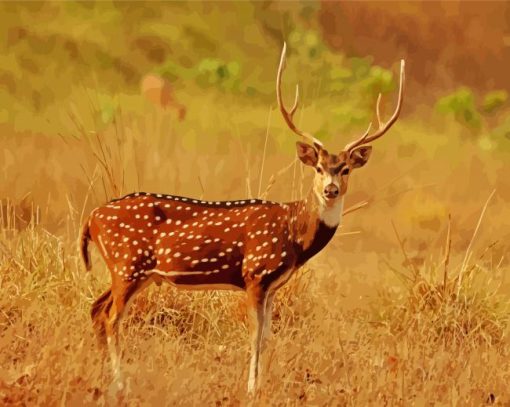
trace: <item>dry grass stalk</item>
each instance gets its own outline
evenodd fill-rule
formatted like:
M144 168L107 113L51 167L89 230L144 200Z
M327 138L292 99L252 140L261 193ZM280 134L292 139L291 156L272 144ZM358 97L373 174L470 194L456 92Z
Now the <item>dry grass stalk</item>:
M264 191L260 196L260 199L266 199L268 194L272 188L275 184L278 178L279 178L286 172L296 164L298 158L294 158L292 162L278 171L274 174L272 174Z
M201 190L201 196L200 194L199 199L203 199L203 198L205 195L205 189L202 181L200 175L197 175L197 177Z
M449 214L448 217L448 226L446 239L445 246L444 269L443 278L443 288L445 295L446 293L447 287L448 273L448 269L450 257L451 245L451 214Z
M493 190L485 203L479 218L475 229L466 251L462 264L458 278L457 287L457 295L459 295L461 287L463 274L466 266L471 255L471 249L479 229L484 216L486 210L490 201L497 190Z
M369 201L363 201L356 204L355 204L344 210L342 214L345 216L346 215L356 211L365 207L369 204Z
M508 301L503 301L498 293L499 286L489 286L492 277L487 281L481 282L481 289L477 290L475 284L475 275L472 267L465 271L460 292L456 290L459 280L458 275L450 276L448 270L451 253L451 216L449 216L448 227L443 259L438 263L444 267L441 282L436 282L434 268L431 264L429 274L424 267L419 271L409 267L412 279L397 270L397 275L405 277L403 281L407 289L407 295L399 297L403 303L401 307L392 301L384 315L393 315L388 322L393 334L404 335L408 332L425 334L431 343L445 344L466 349L475 349L481 345L498 345L504 343L509 321L507 314L509 305ZM496 243L492 243L485 249L480 257L481 260ZM408 257L403 247L403 241L396 235L407 262Z
M401 250L406 262L406 266L410 268L413 273L414 277L414 281L416 281L417 280L419 276L419 272L416 267L407 254L406 249L405 251L404 243L401 239L393 221L391 221L392 227L393 229L398 242Z

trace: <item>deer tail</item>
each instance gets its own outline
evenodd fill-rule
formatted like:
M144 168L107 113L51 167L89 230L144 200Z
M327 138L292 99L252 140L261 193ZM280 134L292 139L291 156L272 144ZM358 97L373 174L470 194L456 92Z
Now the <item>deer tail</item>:
M92 270L91 269L90 257L89 254L88 245L91 238L89 227L89 221L87 220L83 227L81 232L79 246L80 244L80 253L86 269L88 271Z

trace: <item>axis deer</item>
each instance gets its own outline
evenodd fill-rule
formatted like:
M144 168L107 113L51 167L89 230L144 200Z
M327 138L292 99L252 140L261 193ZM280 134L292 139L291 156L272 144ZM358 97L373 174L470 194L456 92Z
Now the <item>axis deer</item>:
M404 89L404 60L401 61L399 93L397 106L389 121L384 124L380 119L378 98L376 110L379 123L379 129L370 135L370 126L360 138L350 143L338 154L329 153L317 139L297 128L292 119L298 105L299 92L297 87L294 105L290 110L285 108L281 93L281 79L285 64L286 46L284 45L277 74L276 87L279 108L289 129L311 143L297 142L297 155L302 162L316 170L313 187L306 199L287 203L279 203L255 199L215 202L177 196L142 192L128 195L93 210L83 229L81 237L81 251L86 267L90 269L88 242L94 241L111 272L112 284L93 304L91 314L94 326L101 340L109 346L114 374L121 389L118 332L119 322L133 296L153 282L159 283L166 281L178 287L190 289L227 289L246 291L251 341L251 357L247 390L251 395L257 387L261 352L265 346L270 329L273 298L277 289L286 283L296 270L325 247L333 236L340 223L344 199L351 171L365 165L370 156L372 147L367 145L387 132L397 119L401 111Z

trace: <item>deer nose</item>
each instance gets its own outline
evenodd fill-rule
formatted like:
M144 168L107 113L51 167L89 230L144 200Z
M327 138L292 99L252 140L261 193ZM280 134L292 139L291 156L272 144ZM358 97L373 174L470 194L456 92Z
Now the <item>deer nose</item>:
M324 190L324 195L328 198L330 199L335 198L339 195L339 187L332 183L326 186Z

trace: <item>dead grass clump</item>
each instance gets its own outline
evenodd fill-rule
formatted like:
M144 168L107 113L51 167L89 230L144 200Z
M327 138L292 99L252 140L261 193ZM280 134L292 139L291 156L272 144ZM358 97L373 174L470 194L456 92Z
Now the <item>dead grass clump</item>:
M396 335L409 334L416 332L426 336L431 344L439 342L449 345L454 344L471 347L476 347L482 344L491 345L503 344L508 326L508 304L502 301L495 290L478 291L472 284L474 280L472 272L469 277L463 281L459 296L456 293L457 277L448 278L446 287L441 283L431 281L429 277L423 275L416 281L410 281L406 286L406 294L401 304L394 303L390 306L397 308L387 313L392 316L390 322L391 331Z
M408 281L401 294L378 298L376 303L383 326L373 324L368 310L346 310L338 297L346 288L341 285L340 273L304 268L278 292L273 315L273 336L264 355L266 363L258 405L358 405L447 404L480 405L491 393L499 403L506 401L508 347L498 345L503 342L506 322L500 318L503 312L495 308L496 295L493 286L485 277L498 273L483 262L485 257L465 270L459 296L454 272L447 279L447 294L443 293L443 272L433 278L434 267L424 266L415 282L411 270L406 270ZM0 255L0 366L0 404L51 405L61 403L73 405L114 405L109 396L110 375L109 364L103 366L93 333L89 314L91 302L108 286L109 275L96 254L92 273L86 273L77 259L76 241L52 235L38 225L21 231L4 241ZM249 339L247 334L243 293L179 291L169 285L152 286L136 298L122 328L123 368L129 387L125 402L130 405L246 405L246 381L249 356ZM495 321L496 329L479 323L486 320ZM457 327L463 321L471 322L464 330ZM449 334L452 345L445 345ZM484 335L489 339L475 341ZM389 287L398 285L391 280Z
M18 230L22 230L28 227L32 223L38 223L40 215L38 206L36 207L31 198L30 194L26 194L23 198L17 201L8 198L4 199L0 199L0 227L3 232Z
M160 286L152 286L135 298L124 324L126 335L138 335L143 334L146 339L164 333L168 338L178 339L181 343L190 345L195 349L210 345L222 346L231 341L245 341L247 325L245 294L240 292L222 291L193 291L179 290L167 284ZM300 326L303 320L313 315L315 306L313 298L309 296L310 291L311 275L309 268L304 268L279 291L274 302L273 313L273 331L277 333L284 329Z
M138 296L134 301L125 324L126 335L135 336L142 334L145 339L163 334L167 337L185 344L189 345L195 349L202 348L207 345L220 345L227 341L244 336L243 326L245 322L244 307L244 295L240 293L223 291L191 291L179 290L167 284L160 286L152 286Z
M499 270L493 266L493 262L483 263L485 256L495 248L496 243L489 245L473 264L468 264L467 259L471 258L470 245L461 265L451 273L449 269L451 240L449 222L444 256L443 260L425 264L419 268L410 260L402 242L397 234L406 262L407 268L403 271L394 270L403 282L404 289L397 300L386 298L387 309L381 313L393 334L397 336L415 334L425 336L427 343L436 344L440 343L446 346L456 345L467 348L475 348L481 345L496 346L505 342L509 324L508 314L510 302L502 298L494 278ZM437 272L442 268L442 273Z
M350 258L346 247L335 253L333 242L320 256L338 258L339 269L309 264L316 269L304 268L277 293L273 315L273 336L264 355L267 363L258 405L420 405L424 404L481 405L491 393L500 404L508 400L508 346L502 346L508 324L505 318L506 303L498 298L496 283L503 273L484 257L444 272L443 261L417 263L409 257L409 268L397 273L404 283L370 273L373 263L367 261L367 254L375 257L390 245L375 225L388 216L385 206L372 206L372 216L352 217L361 228L369 222L374 232L363 239L385 242L375 253L358 245ZM150 131L142 132L143 126L126 126L127 134L115 132L114 123L86 142L81 138L75 153L67 153L68 161L51 166L70 176L64 177L54 170L48 182L31 181L27 189L65 186L70 195L53 195L46 209L43 205L43 225L36 221L21 229L0 225L0 404L54 405L115 404L107 398L111 377L108 364L103 365L90 320L90 305L110 285L110 276L96 248L92 248L93 270L85 273L76 251L76 235L90 207L124 191L139 188L196 196L200 193L195 174L199 176L207 195L227 199L243 195L244 173L234 161L230 167L224 156L238 150L229 148L217 155L209 143L210 154L177 154L173 138L167 145L164 136L165 116ZM123 370L129 384L126 405L245 405L249 355L249 340L246 327L245 297L243 293L179 291L168 285L152 286L135 299L122 328ZM288 156L267 154L264 174L277 173L268 184L269 199L285 199L288 185L294 191L298 176L288 167L276 173ZM382 295L374 301L381 324L372 324L373 317L365 308L365 299L383 279L389 290L401 289L394 295ZM348 285L358 261L367 274L365 293ZM66 156L57 144L51 144L49 163L57 162L55 157ZM245 160L252 174L260 171L260 160ZM355 309L344 307L356 297ZM138 161L131 151L143 150ZM160 134L159 138L141 136L145 134ZM232 184L226 184L224 174L228 174ZM365 203L345 210L351 212ZM34 171L41 178L47 173Z

